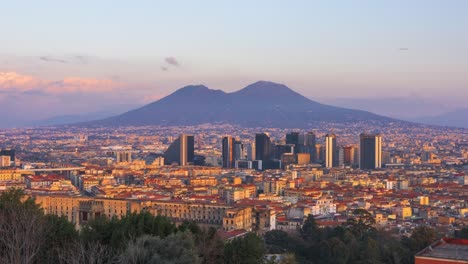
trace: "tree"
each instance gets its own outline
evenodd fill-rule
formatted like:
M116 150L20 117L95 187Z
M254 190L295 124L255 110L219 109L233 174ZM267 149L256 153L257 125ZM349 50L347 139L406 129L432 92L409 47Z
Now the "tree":
M305 241L312 242L316 242L320 241L321 237L321 231L317 224L313 215L309 214L300 231L302 237Z
M329 263L344 264L348 262L350 255L349 249L347 247L339 238L334 237L320 243L320 260L319 258L320 263Z
M49 263L72 264L92 264L113 263L114 258L114 254L108 246L100 244L99 242L94 242L86 243L82 241L76 240L69 246L61 250L58 254L58 262L49 262Z
M171 223L168 218L161 216L154 216L147 212L143 212L139 213L133 213L125 216L120 219L115 218L109 219L102 217L97 218L90 221L82 228L81 235L85 243L98 242L104 245L110 245L111 249L118 251L123 249L129 240L137 238L143 235L147 235L165 237L177 231L175 225Z
M380 256L381 256L378 243L374 239L370 238L370 237L360 242L361 246L360 244L361 250L360 248L359 261L356 263L376 264L381 263L381 261Z
M467 239L468 239L468 227L466 227L460 230L461 231L456 232L456 238Z
M421 226L416 228L415 228L412 233L410 238L403 241L405 246L407 246L411 251L414 254L418 252L428 246L436 240L436 235L435 230L427 226Z
M269 251L269 253L274 254L280 254L285 252L289 249L290 245L290 240L289 235L285 231L279 230L272 230L267 232L266 232L264 236L265 242Z
M46 240L46 235L49 231L50 227L46 221L42 211L35 203L33 199L25 197L21 189L12 189L0 195L0 263L23 263L25 264L37 262L39 254Z
M225 263L232 264L253 264L262 263L264 258L265 248L262 239L253 233L249 233L242 237L233 239L231 242L226 243L224 253L225 259Z
M202 232L201 228L193 221L184 221L178 228L178 230L184 232L186 231L190 231L192 234L197 235L201 234Z
M205 264L209 264L224 263L224 243L217 233L216 229L212 227L201 230L200 233L194 235L195 237L195 242L197 246L198 252L201 259L201 263Z
M362 240L366 235L370 235L375 234L376 230L374 226L375 224L375 220L372 216L367 210L361 209L357 209L353 211L353 217L347 219L347 226L354 234L359 240Z
M157 236L144 235L138 238L134 241L129 242L124 252L119 257L119 263L138 264L142 263L175 264L195 264L199 263L199 258L198 258L192 234L188 232L180 232L175 234L170 235L165 238L155 237Z
M284 255L283 256L280 261L279 264L297 264L297 262L294 254L289 253Z
M69 222L66 218L53 215L45 215L45 222L49 227L45 237L45 239L39 258L42 263L59 263L59 254L63 251L75 245L78 238L78 233L75 228L73 224Z

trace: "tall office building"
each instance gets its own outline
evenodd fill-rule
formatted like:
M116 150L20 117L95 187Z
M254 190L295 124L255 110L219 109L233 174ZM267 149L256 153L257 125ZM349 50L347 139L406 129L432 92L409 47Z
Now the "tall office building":
M325 140L325 164L326 168L330 168L338 166L337 148L336 143L336 135L332 133L331 134L327 134Z
M194 160L194 136L192 135L181 134L178 139L175 140L164 153L165 160L166 164L176 163L182 166L193 164Z
M316 152L315 157L316 158L314 162L323 162L325 159L325 153L323 145L320 144L316 144L315 147Z
M355 161L356 153L355 155L356 150L354 146L345 146L343 147L344 153L344 165L348 166L352 166L356 164L356 159Z
M264 162L271 160L271 151L272 153L271 146L271 141L269 135L265 133L257 133L255 139L255 146L256 160L261 160Z
M290 144L294 145L294 148L295 152L298 152L300 147L301 146L299 145L303 145L304 141L299 132L293 132L286 134L286 144ZM301 144L300 140L301 137L302 139L302 144Z
M338 166L343 167L341 166L345 166L345 161L344 163L345 157L345 151L344 147L341 146L337 148L338 162Z
M316 152L317 154L316 147L316 137L314 133L313 132L309 132L305 134L305 151L302 153L309 153L310 155L310 161L312 162L316 162L317 158Z
M379 134L372 134L360 133L360 154L359 169L372 169L381 168L382 162L382 136Z
M294 154L295 152L295 145L291 144L282 144L280 145L276 145L274 149L274 155L275 159L281 159L282 155L287 153L290 154Z
M311 161L315 162L317 160L316 149L316 138L314 133L312 132L303 133L295 132L291 132L286 135L286 144L293 144L294 146L294 152L295 154L300 153L306 153L310 154Z
M247 160L253 161L251 160L256 160L256 153L255 144L249 143L245 145Z
M245 151L244 146L240 140L234 140L233 146L234 146L233 154L234 156L234 161L239 160L243 160L246 158L246 154Z
M121 162L130 162L132 161L131 152L129 151L119 151L117 152L116 153L116 162L120 163Z
M231 136L227 136L222 138L222 164L223 168L232 168L234 164L234 140Z

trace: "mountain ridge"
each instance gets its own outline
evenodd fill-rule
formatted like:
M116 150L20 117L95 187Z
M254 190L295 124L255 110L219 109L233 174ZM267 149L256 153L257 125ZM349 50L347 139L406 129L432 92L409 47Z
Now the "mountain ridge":
M300 94L283 84L266 81L258 81L237 91L227 93L221 90L211 89L204 85L190 85L182 87L164 98L141 107L116 116L96 121L83 123L86 125L121 126L156 125L195 125L205 123L231 123L249 127L261 126L266 127L305 127L315 122L325 121L338 122L357 122L361 121L376 122L392 122L397 120L364 111L348 109L322 104L309 99Z

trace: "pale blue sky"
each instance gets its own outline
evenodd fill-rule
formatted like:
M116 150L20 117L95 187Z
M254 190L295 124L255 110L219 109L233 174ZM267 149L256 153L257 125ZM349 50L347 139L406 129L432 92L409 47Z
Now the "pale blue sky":
M213 88L233 91L257 80L269 80L284 83L299 92L312 98L341 97L377 97L400 96L444 97L460 102L460 98L468 98L468 1L445 0L435 1L426 0L308 1L118 1L62 1L0 1L0 72L11 72L40 79L43 86L70 77L93 79L110 79L119 84L112 96L97 94L108 102L139 104L167 94L180 86L203 83ZM174 57L181 65L175 66L165 62L166 57ZM58 105L64 95L54 95ZM0 100L7 98L0 89ZM89 90L80 90L82 98Z

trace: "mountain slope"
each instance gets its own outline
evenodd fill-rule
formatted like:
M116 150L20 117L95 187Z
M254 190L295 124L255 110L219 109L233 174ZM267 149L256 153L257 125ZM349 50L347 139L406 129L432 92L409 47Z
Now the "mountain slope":
M265 81L259 81L233 93L228 93L218 90L212 90L202 85L184 87L166 97L142 107L117 116L85 124L90 125L122 126L139 125L193 125L205 123L230 123L250 127L305 127L318 121L341 122L355 122L359 121L378 122L391 122L395 120L386 117L380 116L364 111L348 109L326 105L315 102L295 92L284 85Z
M464 128L468 128L468 108L464 108L466 109L460 109L446 113L441 115L429 117L425 117L415 118L413 121L426 124L444 126L459 127Z

